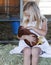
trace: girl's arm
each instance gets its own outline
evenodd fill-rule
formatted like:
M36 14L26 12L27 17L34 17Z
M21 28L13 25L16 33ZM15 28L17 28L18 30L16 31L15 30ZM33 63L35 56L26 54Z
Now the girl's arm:
M47 33L47 21L44 21L42 25L42 29L40 29L34 28L34 31L43 36L45 36Z
M30 43L34 41L35 40L33 36L34 35L23 35L22 37L18 37L18 36L17 34L17 38L21 40L27 39Z
M30 27L28 27L28 29L32 29L37 33L40 35L45 36L47 32L47 21L44 20L43 24L42 25L42 29L38 29L32 26Z
M24 35L20 37L17 35L17 38L21 40L25 39L25 35Z

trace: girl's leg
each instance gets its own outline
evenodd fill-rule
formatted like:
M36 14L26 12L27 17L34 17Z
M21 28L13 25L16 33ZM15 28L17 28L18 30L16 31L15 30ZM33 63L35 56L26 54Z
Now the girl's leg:
M31 52L31 48L27 47L26 47L23 52L24 54L24 61L23 65L30 65L30 58Z
M39 53L40 55L41 49L37 47L32 47L32 65L38 65Z

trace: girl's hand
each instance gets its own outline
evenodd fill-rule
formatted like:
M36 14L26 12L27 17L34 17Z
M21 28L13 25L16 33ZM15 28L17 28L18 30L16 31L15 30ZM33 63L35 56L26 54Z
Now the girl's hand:
M26 35L22 35L20 39L23 40L25 39Z
M26 35L26 37L25 38L30 42L31 46L33 41L35 42L36 39L33 37L35 35Z
M24 35L20 37L17 35L17 38L21 40L24 40L26 35Z
M26 39L30 42L31 46L33 41L35 42L36 38L34 38L34 35L23 35L20 39L22 40Z
M29 29L34 29L34 27L32 26L29 26L25 28Z
M24 39L22 40L27 39L28 41L32 41L30 42L34 41L34 37L33 36L35 35L24 35L19 39Z

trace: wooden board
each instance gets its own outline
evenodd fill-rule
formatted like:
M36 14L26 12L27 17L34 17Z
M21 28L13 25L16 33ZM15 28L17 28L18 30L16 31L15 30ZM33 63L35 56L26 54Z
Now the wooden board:
M20 0L0 0L0 14L7 14L8 13L14 15L20 12ZM5 3L5 1L6 1L6 2ZM18 7L18 8L17 9L17 7Z
M0 0L0 6L3 6L4 4L4 0Z

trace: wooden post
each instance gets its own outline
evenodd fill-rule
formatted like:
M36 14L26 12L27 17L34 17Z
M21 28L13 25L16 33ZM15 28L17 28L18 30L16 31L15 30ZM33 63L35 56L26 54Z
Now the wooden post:
M23 0L20 0L20 19L22 22L23 16Z

